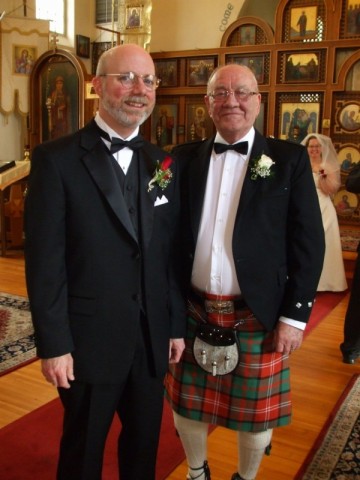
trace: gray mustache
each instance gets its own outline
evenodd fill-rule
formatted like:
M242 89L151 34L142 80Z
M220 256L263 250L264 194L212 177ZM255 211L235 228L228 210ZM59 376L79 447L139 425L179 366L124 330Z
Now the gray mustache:
M145 97L141 97L133 96L131 97L127 97L126 101L128 101L136 103L143 103L144 105L148 105L148 99Z

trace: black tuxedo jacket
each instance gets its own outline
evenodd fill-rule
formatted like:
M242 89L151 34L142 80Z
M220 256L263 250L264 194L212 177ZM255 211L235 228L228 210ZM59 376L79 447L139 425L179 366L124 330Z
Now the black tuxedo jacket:
M350 192L358 194L360 193L360 164L357 164L356 166L352 168L346 180L346 189ZM357 250L360 255L360 242L359 242Z
M75 364L75 375L78 380L94 382L117 382L117 372L127 371L131 365L142 310L146 313L149 353L153 357L156 373L163 376L168 366L169 338L183 338L185 326L185 308L176 278L176 261L179 257L173 254L179 221L179 193L176 163L171 164L173 176L168 187L163 191L157 186L148 193L148 184L153 175L157 161L162 161L167 154L147 141L139 153L139 191L140 239L136 233L130 218L111 158L93 121L75 134L37 146L34 150L25 207L25 251L27 284L39 358L48 358L72 352ZM159 205L154 205L158 196L164 201Z
M309 158L304 147L290 142L264 137L257 130L249 162L250 167L253 159L265 154L275 162L271 169L273 173L271 177L251 179L249 166L246 173L239 204L233 206L237 211L233 235L233 254L237 276L241 291L247 304L266 329L272 330L281 315L303 322L308 321L322 268L325 244L320 208L311 170ZM189 285L194 254L201 217L209 164L214 138L199 142L195 142L176 147L172 153L181 162L182 172L182 191L184 215L183 223L185 256L185 284Z

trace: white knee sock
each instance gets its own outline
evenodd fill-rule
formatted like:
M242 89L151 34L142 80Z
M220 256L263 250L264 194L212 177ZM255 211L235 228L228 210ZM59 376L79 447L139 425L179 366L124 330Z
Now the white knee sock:
M261 432L243 432L241 431L237 432L238 440L238 447L239 457L238 472L244 480L254 480L260 466L266 448L270 445L272 434L272 429Z
M205 474L200 470L207 458L207 447L208 425L209 424L189 419L180 415L175 412L173 412L175 427L180 437L186 456L189 469L189 478L197 478L197 480L205 480Z

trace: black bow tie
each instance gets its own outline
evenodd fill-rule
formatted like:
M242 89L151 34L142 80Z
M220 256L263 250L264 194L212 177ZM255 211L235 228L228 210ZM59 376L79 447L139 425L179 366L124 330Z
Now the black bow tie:
M246 155L248 151L248 143L249 142L245 141L244 142L240 142L235 144L230 145L216 142L214 144L214 149L216 154L219 154L224 152L228 150L234 150L238 152L239 153Z
M133 150L138 150L143 146L144 142L143 137L139 135L128 141L115 137L110 137L110 135L99 127L98 128L101 136L110 142L111 142L110 148L110 152L113 153L117 152L123 148L127 147Z

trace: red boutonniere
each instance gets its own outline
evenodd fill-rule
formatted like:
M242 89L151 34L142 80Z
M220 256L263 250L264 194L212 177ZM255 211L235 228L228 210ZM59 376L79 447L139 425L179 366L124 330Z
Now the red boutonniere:
M157 165L155 170L153 176L148 185L148 192L150 192L154 187L157 182L159 187L163 190L168 186L170 182L173 175L171 171L170 167L173 161L172 157L167 156L161 163L157 160Z
M326 174L324 169L320 169L322 170L319 170L318 175L319 173L320 178L326 179L327 175L328 174Z

